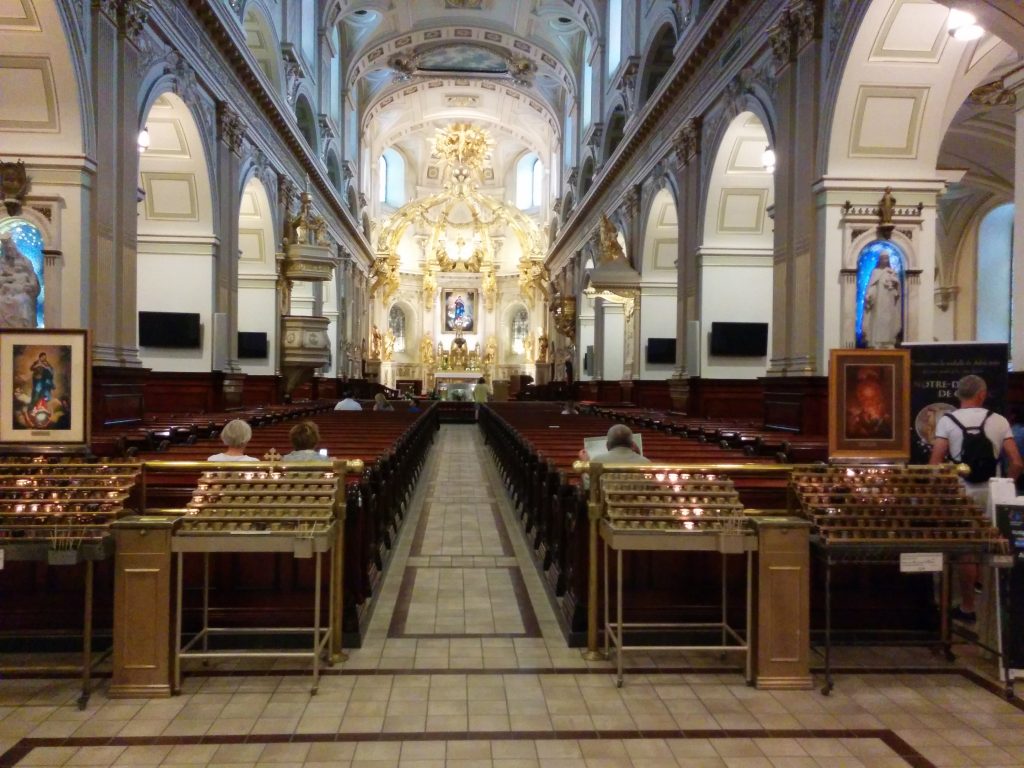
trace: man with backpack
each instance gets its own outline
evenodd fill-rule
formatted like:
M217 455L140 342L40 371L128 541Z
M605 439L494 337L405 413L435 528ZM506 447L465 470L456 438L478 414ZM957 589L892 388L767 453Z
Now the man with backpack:
M1007 476L1016 479L1024 467L1008 421L1003 416L983 407L987 394L987 385L981 377L971 374L959 380L956 396L960 403L960 408L943 415L936 426L935 437L929 464L940 464L948 459L971 467L965 483L968 495L983 508L988 504L988 480L997 475L1000 453L1004 453L1007 461ZM953 609L951 618L967 623L975 623L975 591L980 571L977 563L960 563L959 570L961 605Z

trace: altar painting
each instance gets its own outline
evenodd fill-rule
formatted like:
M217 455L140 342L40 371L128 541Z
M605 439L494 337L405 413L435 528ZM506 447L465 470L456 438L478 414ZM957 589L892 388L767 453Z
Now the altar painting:
M476 291L445 290L443 295L444 319L444 327L446 332L453 333L460 331L464 333L474 333L475 327Z
M0 333L0 378L3 382L3 390L11 394L0 401L0 443L11 444L37 443L56 444L81 444L87 441L85 412L87 408L87 347L85 331L18 331Z

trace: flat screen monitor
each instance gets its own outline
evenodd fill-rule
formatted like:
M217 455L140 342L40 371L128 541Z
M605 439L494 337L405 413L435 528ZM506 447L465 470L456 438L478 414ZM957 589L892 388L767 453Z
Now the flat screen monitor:
M264 332L246 332L238 331L238 357L241 359L265 359L268 355L268 334Z
M144 347L152 347L198 349L202 347L202 338L199 313L156 312L140 311L138 315L139 319L139 346Z
M675 364L676 360L676 338L649 338L647 344L647 364Z
M710 337L709 355L744 357L759 357L767 355L768 331L768 323L746 322L712 322Z

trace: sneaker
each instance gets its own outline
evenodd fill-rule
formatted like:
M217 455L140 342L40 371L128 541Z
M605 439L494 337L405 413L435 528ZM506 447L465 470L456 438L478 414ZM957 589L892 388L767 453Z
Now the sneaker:
M954 621L969 624L974 624L976 621L976 612L965 612L958 606L953 608L950 614L950 618Z
M975 593L979 594L983 594L984 588L982 581L977 581L974 585L974 589Z

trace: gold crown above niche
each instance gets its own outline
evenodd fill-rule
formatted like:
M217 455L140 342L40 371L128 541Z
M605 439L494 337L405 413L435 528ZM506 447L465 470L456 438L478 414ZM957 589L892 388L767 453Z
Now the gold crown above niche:
M480 192L482 174L489 161L493 140L487 129L467 123L454 123L440 130L434 141L433 156L441 166L442 190L406 204L384 222L378 240L378 262L397 265L399 244L411 226L423 243L426 273L432 280L433 272L484 273L485 302L493 301L486 289L492 278L487 276L496 269L495 256L505 232L510 229L519 243L522 259L543 262L544 248L540 230L534 222L517 208ZM428 304L435 289L428 289L425 279L424 304Z

